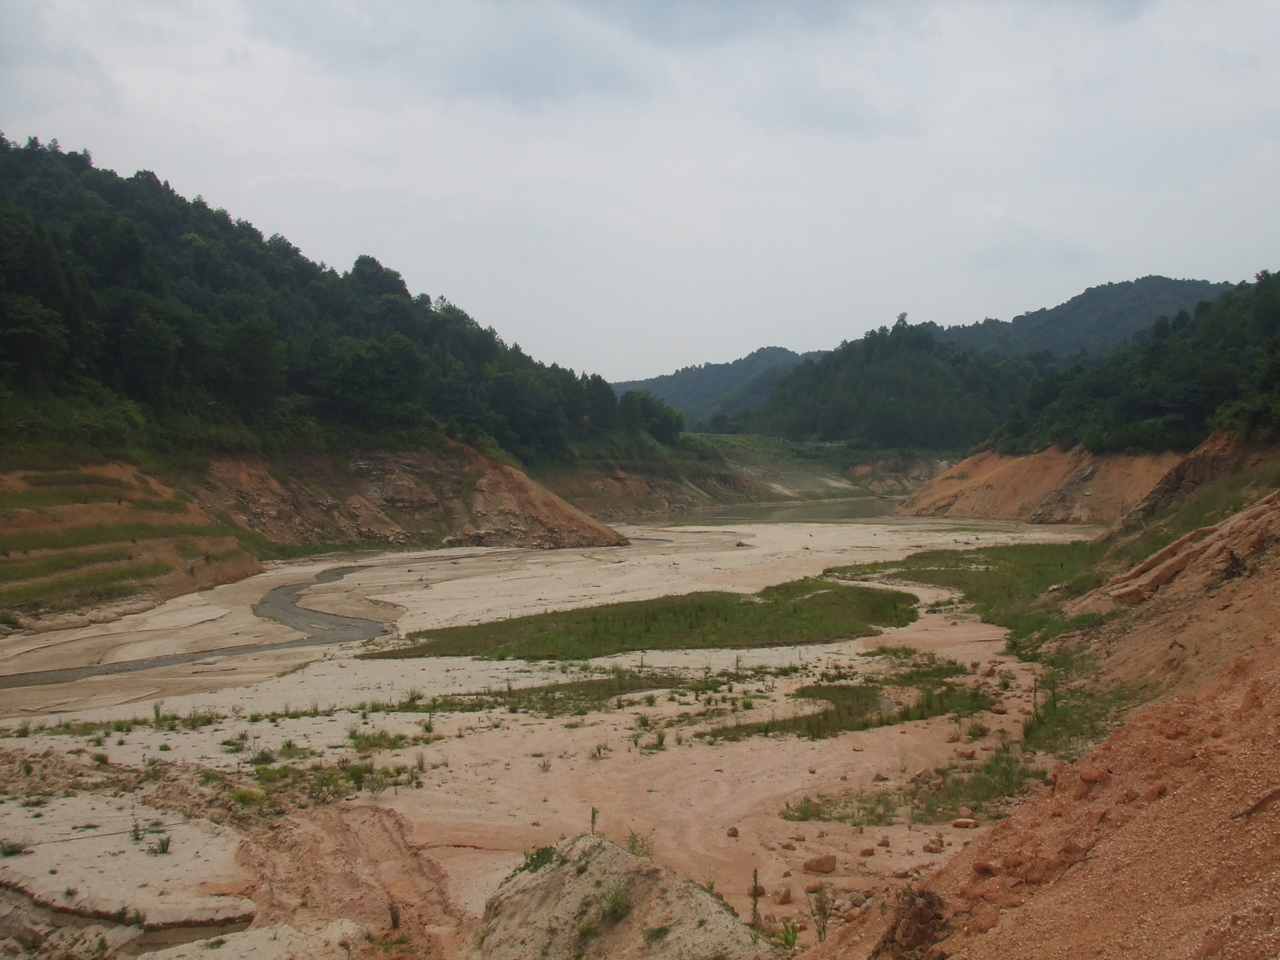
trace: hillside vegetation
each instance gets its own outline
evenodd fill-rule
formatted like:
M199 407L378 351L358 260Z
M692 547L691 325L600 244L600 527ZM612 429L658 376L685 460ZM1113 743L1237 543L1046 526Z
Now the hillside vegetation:
M12 462L71 452L96 455L150 449L240 452L438 444L446 432L487 448L495 442L522 459L571 457L573 443L618 430L673 443L683 425L681 415L656 398L636 394L619 400L602 377L539 363L449 302L411 294L399 273L363 255L344 273L309 259L279 234L266 238L253 225L197 198L189 202L148 170L126 178L95 167L88 152L62 152L56 143L18 146L0 138L0 455Z
M891 328L882 327L844 344L817 360L803 362L782 379L764 406L742 418L743 427L796 440L846 441L855 446L884 449L907 447L941 450L968 447L985 439L1021 398L1030 382L1054 366L1048 353L1009 358L991 352L981 353L938 341L927 327L909 324L904 313Z
M1242 283L1213 302L1202 302L1192 314L1184 310L1172 318L1161 317L1129 345L1121 348L1095 367L1075 365L1065 371L1050 371L1032 383L1005 423L992 434L991 445L1004 452L1030 452L1056 443L1066 449L1079 444L1091 451L1190 449L1205 439L1216 425L1268 439L1280 425L1280 280L1264 270L1253 283Z
M1160 316L1172 316L1183 310L1194 310L1199 301L1217 299L1231 284L1196 280L1177 280L1159 276L1147 276L1139 279L1093 287L1055 307L1037 310L1006 321L988 318L981 322L944 328L928 323L937 338L964 348L995 351L1008 355L1045 350L1061 357L1083 352L1097 356L1107 353L1147 327Z
M718 414L731 414L759 405L768 397L774 386L783 375L806 357L781 347L763 347L740 359L726 363L708 363L681 368L673 373L644 380L615 383L617 392L644 391L660 398L681 412L690 423L706 419Z

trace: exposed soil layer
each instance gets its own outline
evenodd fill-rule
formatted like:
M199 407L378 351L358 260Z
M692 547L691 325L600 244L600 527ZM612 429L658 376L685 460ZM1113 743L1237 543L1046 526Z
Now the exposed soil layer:
M341 466L317 456L292 460L285 471L260 460L227 458L211 461L207 476L193 492L204 506L229 515L238 523L279 543L391 543L422 542L541 547L603 546L620 544L617 534L512 467L493 460L468 447L448 440L442 448L362 455Z
M923 923L907 908L845 932L837 957L927 957L972 960L1020 958L1134 957L1173 960L1215 957L1264 960L1280 952L1280 926L1274 922L1280 879L1276 842L1280 812L1280 728L1280 646L1270 642L1240 660L1199 694L1147 708L1085 759L1056 769L1051 789L972 844L924 884L922 890L937 897L935 923Z
M1143 708L1090 755L1054 771L1051 789L974 842L921 886L885 919L872 917L842 933L839 947L815 956L967 958L1137 957L1142 958L1271 958L1280 950L1276 911L1280 896L1280 778L1280 555L1280 496L1279 491L1214 526L1196 531L1077 601L1076 610L1130 610L1092 635L1063 638L1062 643L1080 643L1101 663L1095 682L1107 687L1122 683L1180 697Z
M1071 604L1072 613L1109 612L1133 607L1137 615L1098 632L1091 648L1102 664L1101 681L1111 684L1150 685L1172 692L1191 692L1238 657L1276 638L1280 625L1280 592L1276 588L1276 545L1280 543L1280 494L1280 490L1213 526L1194 531Z
M986 451L973 455L921 487L897 509L907 515L959 518L1003 519L1045 524L1060 523L1111 524L1140 502L1182 458L1178 453L1133 456L1113 454L1095 455L1080 448L1065 452L1056 446L1029 456L1013 457Z
M264 570L258 559L241 544L232 524L280 544L454 544L547 547L613 546L623 543L617 533L568 504L519 471L449 441L442 448L366 455L340 465L317 455L293 460L285 470L260 459L214 459L203 473L166 483L127 464L93 465L74 471L17 471L0 476L0 539L9 547L0 563L0 609L8 608L0 634L16 628L41 632L104 622L147 609L168 598L237 581Z
M1210 436L1184 459L1170 469L1141 501L1123 515L1117 529L1117 534L1135 529L1175 501L1178 497L1187 495L1203 485L1222 478L1247 472L1265 464L1280 461L1280 446L1253 443L1225 431L1218 431Z

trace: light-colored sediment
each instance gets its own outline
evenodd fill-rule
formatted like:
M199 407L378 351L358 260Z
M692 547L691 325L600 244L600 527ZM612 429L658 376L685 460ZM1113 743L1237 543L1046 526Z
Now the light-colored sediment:
M1002 632L969 617L925 612L917 622L878 638L785 648L629 654L586 664L588 670L616 665L703 670L799 665L795 677L753 680L734 694L752 696L755 709L701 719L692 716L701 706L659 695L651 708L640 700L585 716L551 718L494 711L435 716L436 741L374 756L377 764L412 764L423 754L423 786L289 814L271 836L314 835L321 818L338 818L322 830L327 836L363 810L400 825L402 856L428 870L420 881L449 903L433 912L431 942L450 957L470 941L487 901L526 851L586 831L595 806L603 836L624 843L629 831L653 835L656 863L686 878L714 883L738 913L750 912L748 889L753 868L769 892L789 878L797 894L792 904L761 903L775 919L804 916L804 863L815 856L835 854L837 869L823 876L839 896L872 890L946 858L923 853L923 832L903 825L874 830L890 842L864 858L869 833L839 824L798 824L779 819L783 806L810 795L870 787L877 773L897 785L918 769L955 762L954 723L943 718L853 733L820 741L765 737L713 745L691 736L701 725L782 716L801 708L786 693L830 668L874 672L881 662L864 654L878 643L906 645L969 663L1002 664L1014 677L1000 715L983 715L992 735L969 748L984 757L1003 729L1016 738L1030 697L1030 667L1004 660ZM545 551L475 548L373 557L343 580L307 589L302 605L337 613L364 615L372 603L392 614L397 632L590 604L707 589L752 590L842 564L893 559L934 547L1081 538L1092 530L926 520L890 520L860 523L693 528L630 528L631 547ZM329 763L350 752L347 727L419 733L420 714L373 714L364 719L354 708L363 700L396 700L413 687L425 696L546 683L563 676L556 665L457 658L360 661L349 646L288 652L292 658L238 657L153 671L5 691L4 711L39 723L67 718L107 719L149 714L153 700L179 715L205 707L229 716L215 726L167 731L139 726L100 745L112 765L141 768L154 759L233 770L253 751L279 748L287 738ZM5 640L6 672L34 663L64 666L149 652L212 649L251 635L249 607L272 587L304 579L328 563L287 566L100 627ZM255 857L272 881L273 903L310 902L309 895L282 893L310 881L282 865L301 849L258 838ZM85 748L84 739L36 732L13 744L35 754ZM668 731L664 750L641 749L634 741L640 712L653 723L686 717ZM249 723L249 713L336 706L336 714ZM220 742L244 730L250 738L246 753L228 754ZM342 851L342 863L359 863L364 840L353 834ZM289 923L297 909L276 907L257 922ZM60 653L12 648L15 639L53 643ZM260 622L256 636L270 641L296 633ZM387 908L378 906L355 918L374 929ZM973 833L945 827L951 853ZM927 603L945 591L916 590Z

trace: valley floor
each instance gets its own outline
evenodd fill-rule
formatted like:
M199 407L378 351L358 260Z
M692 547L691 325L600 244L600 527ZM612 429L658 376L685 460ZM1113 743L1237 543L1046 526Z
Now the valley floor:
M595 807L600 834L624 844L631 833L652 837L654 861L686 878L713 885L740 914L749 914L752 870L769 891L790 883L793 902L762 904L776 920L803 917L804 862L834 854L837 866L827 877L840 897L872 896L942 862L973 833L945 826L943 854L925 854L922 830L903 825L881 828L789 823L778 812L808 796L848 791L954 760L956 725L942 717L812 741L767 736L713 744L693 734L717 723L787 716L798 708L786 693L828 670L877 670L869 649L883 642L1010 670L1005 709L987 717L991 733L970 750L993 750L1002 729L1015 740L1029 702L1030 668L1002 657L1002 632L971 617L925 612L917 622L874 639L771 649L649 652L566 666L466 659L356 660L359 643L212 658L162 669L7 689L0 704L20 738L4 741L11 771L33 756L54 779L46 794L136 791L128 800L218 820L244 838L236 869L195 862L184 889L234 888L257 904L254 928L287 921L311 936L314 954L324 953L317 938L336 916L357 920L376 938L390 934L386 898L409 896L419 903L411 953L461 956L472 950L486 900L528 851L589 829ZM1097 531L1000 523L889 519L859 523L625 528L630 547L541 550L466 548L369 557L339 580L307 587L301 607L382 621L391 630L383 644L411 630L714 588L747 592L844 564L889 559L931 547L1074 539ZM331 563L278 564L259 576L175 600L108 624L3 639L0 675L290 640L301 633L253 615L252 608L271 588L308 580ZM602 668L641 666L695 677L730 669L751 677L737 691L754 699L753 712L659 695L651 705L638 698L558 718L496 710L434 714L432 735L422 736L422 713L369 713L363 705L578 679ZM208 778L245 776L250 754L293 750L320 762L352 763L356 736L392 738L370 758L379 766L420 769L420 788L354 793L325 806L306 804L265 820L248 804L223 804ZM303 837L346 836L328 867L364 891L345 904L305 889L313 880L285 867ZM52 724L128 720L153 714L211 717L205 723L135 726L124 733L52 733ZM27 823L27 841L56 840L74 827L51 815L23 822L21 808L6 804L8 833ZM670 725L661 749L636 736L641 713L647 730ZM87 845L56 848L60 873L72 868ZM19 772L3 784L10 794L29 794L35 785ZM0 861L0 882L26 890L10 873L25 857ZM397 840L378 852L360 824ZM164 767L168 781L149 786L144 772ZM920 588L922 603L945 597L943 590ZM142 857L134 884L142 884L150 861Z

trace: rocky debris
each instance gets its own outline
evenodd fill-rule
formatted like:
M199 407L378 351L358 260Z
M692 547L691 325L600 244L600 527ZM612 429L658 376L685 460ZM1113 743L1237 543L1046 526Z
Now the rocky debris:
M727 832L727 836L731 838L737 838L739 835L739 831L738 827L734 826L728 828Z
M730 960L769 957L772 949L762 943L753 943L749 930L721 901L696 884L681 879L649 860L637 858L599 836L581 835L556 844L546 865L518 870L506 879L487 903L479 938L479 956L493 960L596 958L677 960L684 957L720 956Z
M1216 578L1228 580L1237 578L1248 569L1250 562L1268 553L1280 540L1280 491L1276 491L1258 502L1215 525L1194 530L1070 605L1073 612L1103 612L1118 607L1131 607L1144 603L1185 574L1200 582Z
M792 891L789 884L782 884L775 888L773 895L774 902L778 905L786 905L792 903Z
M934 479L908 497L896 512L912 515L1003 519L1037 523L1111 524L1153 488L1182 458L1174 453L1135 456L1116 454L1094 455L1080 448L1066 451L1053 447L1030 456L1016 457L984 451L970 457Z

